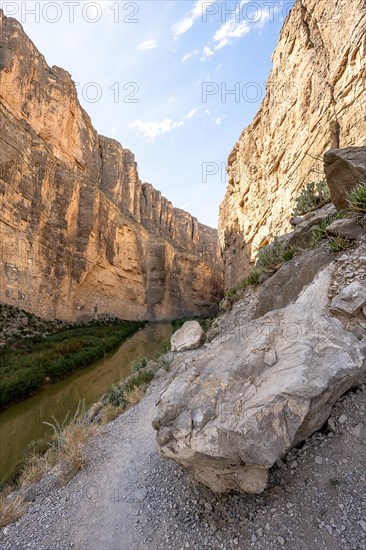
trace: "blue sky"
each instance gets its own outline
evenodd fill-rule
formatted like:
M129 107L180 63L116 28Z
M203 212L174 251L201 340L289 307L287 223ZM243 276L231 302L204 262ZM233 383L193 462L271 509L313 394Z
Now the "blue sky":
M150 182L178 207L183 208L211 226L217 226L218 208L226 190L225 165L228 156L243 129L250 123L264 97L265 85L271 66L271 55L276 45L283 22L295 1L249 1L159 0L131 1L101 0L13 1L1 0L0 4L6 15L12 15L21 21L27 33L51 65L58 65L67 70L78 84L79 98L99 133L116 139L135 153L142 181Z

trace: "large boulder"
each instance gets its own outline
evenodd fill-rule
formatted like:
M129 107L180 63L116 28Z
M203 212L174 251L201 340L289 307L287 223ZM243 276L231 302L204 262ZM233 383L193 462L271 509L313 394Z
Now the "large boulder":
M350 191L361 182L366 182L366 145L359 147L353 147L342 149L331 149L324 154L324 168L327 181L330 190L332 201L337 209L343 209L348 207L347 196Z
M206 339L206 335L198 321L186 321L181 328L174 333L171 337L171 351L181 351L192 350L197 348L203 345Z
M266 487L269 468L293 446L299 443L325 423L336 400L351 387L359 385L366 377L366 354L365 343L360 342L349 332L345 331L339 320L326 316L328 268L318 278L315 290L306 289L296 303L268 313L262 317L241 326L223 339L217 338L201 352L189 357L178 366L175 376L160 397L154 424L162 456L173 460L190 470L196 478L216 492L239 491L260 494Z

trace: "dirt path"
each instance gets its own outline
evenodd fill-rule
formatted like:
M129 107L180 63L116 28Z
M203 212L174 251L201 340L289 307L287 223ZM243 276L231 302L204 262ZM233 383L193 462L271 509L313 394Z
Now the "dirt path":
M159 457L151 421L161 382L155 381L146 397L135 407L98 431L88 446L89 465L62 488L56 487L53 477L49 476L40 483L24 517L0 532L0 547L4 550L24 549L37 550L178 550L189 548L196 550L212 549L297 550L364 550L366 546L366 386L343 397L336 405L329 424L332 428L315 434L300 448L290 452L285 460L272 469L268 489L260 495L216 495L196 482L178 466Z

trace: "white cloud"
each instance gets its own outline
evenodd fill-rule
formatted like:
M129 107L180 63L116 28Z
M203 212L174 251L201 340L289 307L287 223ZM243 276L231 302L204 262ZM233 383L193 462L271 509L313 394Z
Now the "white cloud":
M221 26L214 35L210 44L204 47L200 60L203 61L209 57L213 56L216 52L229 45L231 45L234 41L239 39L248 34L253 27L261 29L271 18L272 13L278 12L278 7L274 7L272 10L268 9L258 9L257 7L255 12L248 12L247 17L244 17L242 9L245 4L248 4L249 0L241 0L240 5L237 6L236 12L232 14L230 19L223 24Z
M222 121L222 118L221 117L217 117L215 120L215 124L217 125L221 125Z
M148 50L153 49L158 47L158 45L156 41L154 40L149 40L139 44L138 49L141 50Z
M145 122L138 119L133 122L129 124L129 127L137 130L137 135L148 141L151 141L160 136L167 133L171 133L172 131L181 127L184 125L186 120L190 120L195 115L198 110L193 108L182 120L178 121L174 121L169 118L165 118L162 122L153 121L149 121Z
M210 57L214 55L214 51L210 48L211 47L205 46L203 50L203 54L201 58L200 59L202 62L205 59Z
M195 50L191 52L190 52L187 54L182 58L182 62L184 62L191 58L195 56L199 53L199 50Z
M245 35L249 33L250 27L247 21L243 20L238 23L233 17L232 19L225 23L220 28L215 34L213 38L213 42L215 43L214 50L217 51L228 45L232 43L234 39L238 39Z
M196 20L203 16L205 9L216 2L216 0L209 0L211 1L203 0L196 0L195 4L191 11L176 23L172 27L173 34L176 40L180 36L188 31L194 24Z
M196 108L194 109L193 109L186 115L185 119L190 119L197 113L198 109Z

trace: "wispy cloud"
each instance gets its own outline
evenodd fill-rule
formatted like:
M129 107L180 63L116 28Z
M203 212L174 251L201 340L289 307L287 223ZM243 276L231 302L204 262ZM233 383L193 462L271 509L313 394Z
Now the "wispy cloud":
M195 4L191 11L189 12L181 19L173 25L172 29L175 39L187 32L194 24L203 14L206 9L211 5L215 3L216 0L209 1L201 0L196 0Z
M182 62L186 62L189 59L197 55L198 55L199 51L200 50L195 50L191 52L190 52L187 54L182 58Z
M223 24L215 33L209 45L206 45L203 50L200 60L202 61L214 55L218 51L226 46L231 45L234 41L239 39L248 34L252 28L262 28L270 19L270 10L256 7L256 11L249 17L244 17L242 9L244 5L248 4L248 0L241 0L240 4L237 5L236 12L232 14L231 18ZM274 7L273 12L277 11L278 8Z
M158 46L157 42L154 40L147 40L149 41L145 41L139 44L138 49L143 51L144 50L148 50L157 48Z
M167 117L162 122L154 121L147 121L145 122L138 119L133 122L129 124L129 127L137 130L137 135L148 141L151 141L164 134L169 133L185 125L186 120L190 120L197 113L198 109L192 109L182 120L178 121L174 121Z

